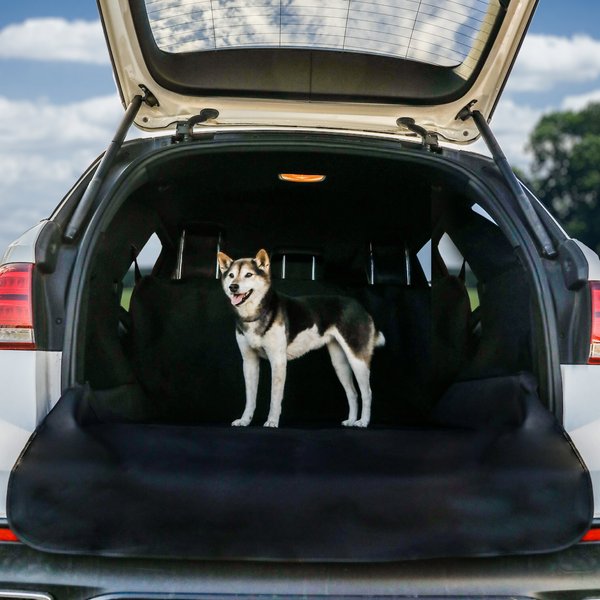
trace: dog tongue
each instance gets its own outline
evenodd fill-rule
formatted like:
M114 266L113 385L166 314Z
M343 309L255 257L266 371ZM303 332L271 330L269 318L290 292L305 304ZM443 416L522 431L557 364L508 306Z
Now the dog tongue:
M244 294L233 294L231 298L231 303L235 306L241 303L244 297Z

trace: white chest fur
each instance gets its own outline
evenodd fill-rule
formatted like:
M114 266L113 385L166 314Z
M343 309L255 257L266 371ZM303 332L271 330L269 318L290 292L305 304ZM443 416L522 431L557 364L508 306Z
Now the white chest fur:
M266 333L260 333L259 327L251 323L245 330L243 334L244 341L249 347L258 352L259 355L265 358L269 355L274 356L285 352L286 343L286 335L284 325L273 324Z

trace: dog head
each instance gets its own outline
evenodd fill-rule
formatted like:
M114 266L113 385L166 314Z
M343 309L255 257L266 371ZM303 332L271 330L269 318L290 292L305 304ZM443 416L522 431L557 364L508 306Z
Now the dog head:
M243 258L234 260L222 252L217 253L218 262L221 273L221 279L223 290L234 308L244 316L250 315L259 307L262 300L269 290L271 285L270 268L270 260L266 251L262 248L254 258Z

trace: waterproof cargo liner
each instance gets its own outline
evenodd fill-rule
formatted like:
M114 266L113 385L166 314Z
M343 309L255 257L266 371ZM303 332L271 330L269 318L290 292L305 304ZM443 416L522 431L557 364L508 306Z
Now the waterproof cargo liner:
M20 539L38 549L53 552L116 556L178 557L188 558L335 561L384 561L443 556L479 556L544 552L560 549L578 541L592 521L592 502L589 475L563 430L537 399L533 377L522 374L453 384L435 408L432 427L425 429L274 429L100 422L93 409L94 395L88 388L69 389L33 436L11 475L8 503L10 525Z

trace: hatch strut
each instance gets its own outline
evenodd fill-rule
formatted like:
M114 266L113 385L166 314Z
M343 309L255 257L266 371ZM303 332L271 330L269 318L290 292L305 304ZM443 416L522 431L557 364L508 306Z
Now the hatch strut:
M141 95L136 95L132 100L127 109L113 139L109 145L94 175L82 196L70 220L64 236L67 241L74 240L79 230L87 215L89 208L95 200L106 175L111 167L117 154L121 147L125 137L139 110L142 103L146 98Z
M480 111L471 109L471 104L460 112L457 118L464 120L472 117L488 148L498 168L509 188L514 195L533 233L542 249L543 256L550 258L557 256L557 252L545 228L517 178L486 120Z

